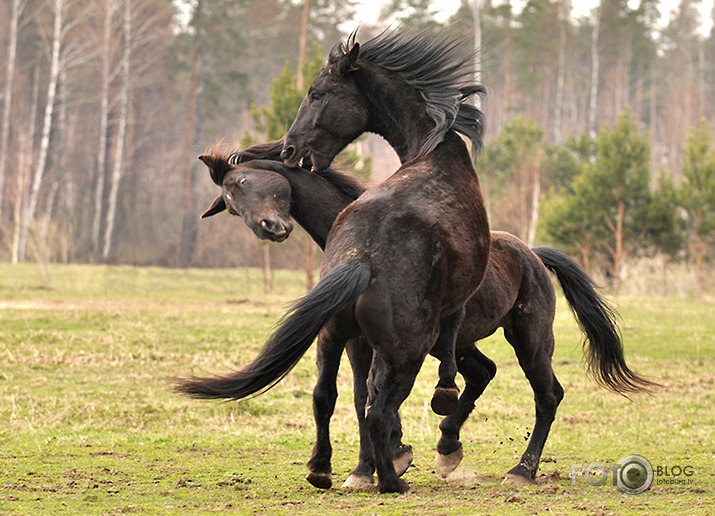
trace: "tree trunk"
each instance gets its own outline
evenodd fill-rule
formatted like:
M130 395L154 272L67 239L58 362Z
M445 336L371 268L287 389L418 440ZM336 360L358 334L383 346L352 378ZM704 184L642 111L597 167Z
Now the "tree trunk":
M12 0L10 16L10 29L8 35L8 50L6 68L6 78L4 87L3 100L2 128L0 131L0 216L1 218L3 208L5 181L10 132L10 116L11 112L17 49L19 19L21 16L25 6L25 1L17 0Z
M559 144L563 142L563 132L562 125L565 82L565 72L567 33L568 14L567 9L568 2L562 2L559 6L559 13L560 35L557 76L556 96L554 110L554 126L553 137L554 143Z
M49 79L40 146L27 208L22 221L20 230L18 252L18 261L25 260L25 253L29 228L37 209L39 194L46 168L51 132L60 67L60 59L64 9L63 0L54 0L54 20Z
M302 92L305 85L305 78L303 72L303 65L306 61L307 47L307 37L309 16L310 4L310 0L305 0L303 6L301 21L301 26L299 44L298 63L298 67L296 79L296 86L299 92ZM306 276L306 290L310 290L314 285L315 268L314 257L314 243L307 233L302 235L302 246L304 257L304 265Z
M262 243L263 251L262 268L263 276L264 292L268 294L273 294L273 285L271 269L270 248L269 244L266 242Z
M511 5L507 11L506 28L506 37L504 61L504 91L503 95L504 101L502 123L510 120L510 111L512 102L511 98L512 94L512 81L513 83L512 65L513 43L511 26L512 14Z
M28 167L25 162L27 153L27 136L21 135L19 139L16 168L17 172L16 180L15 203L13 213L13 235L11 251L11 263L18 264L20 237L22 222L22 216L24 209L24 202Z
M132 40L131 36L132 12L131 0L124 0L124 19L123 23L124 45L121 66L121 86L119 102L119 113L116 148L112 170L110 191L108 200L107 215L102 256L102 260L106 262L109 258L112 250L113 238L116 222L116 217L119 187L123 170L123 162L126 139L130 81L130 64Z
M532 191L531 208L531 212L529 218L529 224L527 236L527 245L532 248L535 244L536 234L539 219L540 203L540 197L541 193L540 186L541 179L540 172L540 164L538 159L534 159L535 163L533 165Z
M599 54L598 50L599 46L599 9L595 8L593 16L593 25L591 37L591 85L589 99L589 107L588 114L587 131L592 138L595 138L597 131L597 118L599 75Z
M99 142L97 152L95 194L93 219L91 229L91 249L94 254L99 253L100 245L99 241L103 210L104 191L106 178L106 171L109 112L109 98L111 79L111 61L110 50L112 30L112 21L116 3L112 0L104 0L104 21L102 47L102 78L100 98L100 109Z
M307 38L310 4L310 0L304 0L304 2L301 17L301 23L299 39L298 58L298 66L296 79L296 83L298 91L301 92L304 86L303 62L305 62L307 50Z
M474 41L474 81L477 85L481 83L481 52L482 40L481 17L481 12L484 0L471 0L470 5L473 19ZM477 94L473 98L476 107L481 109L481 99Z
M703 261L705 246L703 239L695 232L695 239L694 248L695 254L696 280L698 293L701 294L705 291L704 284L703 265Z
M613 286L614 292L618 292L620 287L622 263L624 258L623 253L623 223L625 207L624 201L620 200L618 202L617 209L615 239L615 251L613 255L614 263L614 271Z
M196 161L193 148L196 142L198 119L198 108L199 80L201 63L198 37L202 36L196 32L192 60L192 69L190 83L187 129L187 137L185 147L186 152L183 185L182 203L183 213L178 261L181 267L186 267L190 265L194 250L196 237L198 231L197 218L194 207L195 202L193 193L195 180L194 167ZM202 16L202 4L200 0L195 7L194 17L199 20ZM201 25L200 21L197 26Z

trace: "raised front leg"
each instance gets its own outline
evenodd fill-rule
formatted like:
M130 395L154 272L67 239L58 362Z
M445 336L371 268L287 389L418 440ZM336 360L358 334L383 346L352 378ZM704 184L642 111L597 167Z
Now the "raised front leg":
M459 392L455 379L458 370L455 355L455 348L456 338L464 318L466 308L462 308L450 316L440 320L440 334L431 353L440 360L439 371L439 379L431 403L432 410L439 415L450 415L458 408Z
M436 471L444 478L458 466L462 458L462 445L459 439L461 428L472 411L476 400L481 396L486 387L496 374L496 365L472 344L471 347L459 350L457 360L458 370L465 380L465 388L459 399L458 407L456 411L443 419L440 424L441 436L437 446L437 453L435 461Z

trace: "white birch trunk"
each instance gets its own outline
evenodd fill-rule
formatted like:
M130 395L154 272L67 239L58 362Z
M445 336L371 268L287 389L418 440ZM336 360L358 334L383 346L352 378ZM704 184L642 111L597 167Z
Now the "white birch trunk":
M25 0L12 0L10 16L10 28L8 36L8 51L6 69L6 78L4 87L3 100L2 128L0 134L0 214L2 214L7 160L7 156L9 148L10 126L10 116L11 112L16 58L17 52L17 44L19 28L19 21L25 6Z
M475 51L474 56L474 80L476 84L481 84L481 51L482 41L481 18L481 11L485 0L471 0L470 4L473 18L474 38L474 47ZM481 109L481 98L477 95L473 96L474 104L477 108Z
M99 142L98 147L96 169L96 179L93 220L91 230L91 240L92 252L98 253L100 246L99 239L103 209L103 205L106 174L108 126L109 112L109 93L111 82L110 72L111 68L111 57L110 52L112 29L112 21L116 4L114 0L104 0L104 23L102 45L102 83L101 88Z
M28 204L21 224L18 251L18 261L24 260L28 234L30 225L36 213L40 190L46 169L50 140L52 121L54 113L57 87L60 71L60 58L62 42L62 33L64 8L63 0L54 0L54 20L49 79L39 151L31 187Z
M119 114L116 150L112 170L111 183L108 204L102 256L103 261L107 261L112 250L113 236L116 223L116 216L119 187L123 171L123 158L126 141L130 80L130 64L132 40L131 35L132 12L131 0L124 0L124 21L123 25L124 41L124 46L121 64L121 75L122 81L119 102Z

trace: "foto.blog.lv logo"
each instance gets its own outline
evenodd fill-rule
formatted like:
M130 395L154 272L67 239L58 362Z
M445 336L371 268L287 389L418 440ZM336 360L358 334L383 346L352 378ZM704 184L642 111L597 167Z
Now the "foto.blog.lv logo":
M617 486L622 492L633 495L643 493L652 485L654 478L654 470L651 464L645 457L635 454L631 454L622 458L615 464L608 466L596 463L591 464L584 470L582 464L573 464L571 474L572 485L576 485L576 479L581 476L592 486L602 486L608 481L609 468L613 478L613 485Z

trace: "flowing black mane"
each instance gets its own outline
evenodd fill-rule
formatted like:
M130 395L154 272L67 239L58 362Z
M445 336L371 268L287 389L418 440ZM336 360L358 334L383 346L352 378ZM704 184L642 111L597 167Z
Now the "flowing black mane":
M276 166L280 166L280 151L283 145L283 139L256 145L242 150L237 148L230 151L223 150L220 145L207 150L206 154L211 156L214 160L213 166L209 169L213 182L221 187L226 173L239 164L245 164L254 160L268 160L276 162ZM367 188L358 179L332 168L313 172L327 181L348 198L356 200ZM307 159L302 168L310 173L311 163ZM290 172L290 168L286 167L286 172Z
M486 94L486 87L473 83L474 73L474 53L469 50L466 38L423 31L417 32L408 29L404 31L386 31L360 45L359 60L367 61L397 75L409 85L419 91L425 102L425 110L435 124L435 128L423 144L420 155L426 154L439 144L450 129L457 131L470 139L476 152L481 148L485 125L485 117L479 109L467 102L473 94ZM346 40L339 42L330 52L328 64L333 64L355 44L356 33L354 31Z

